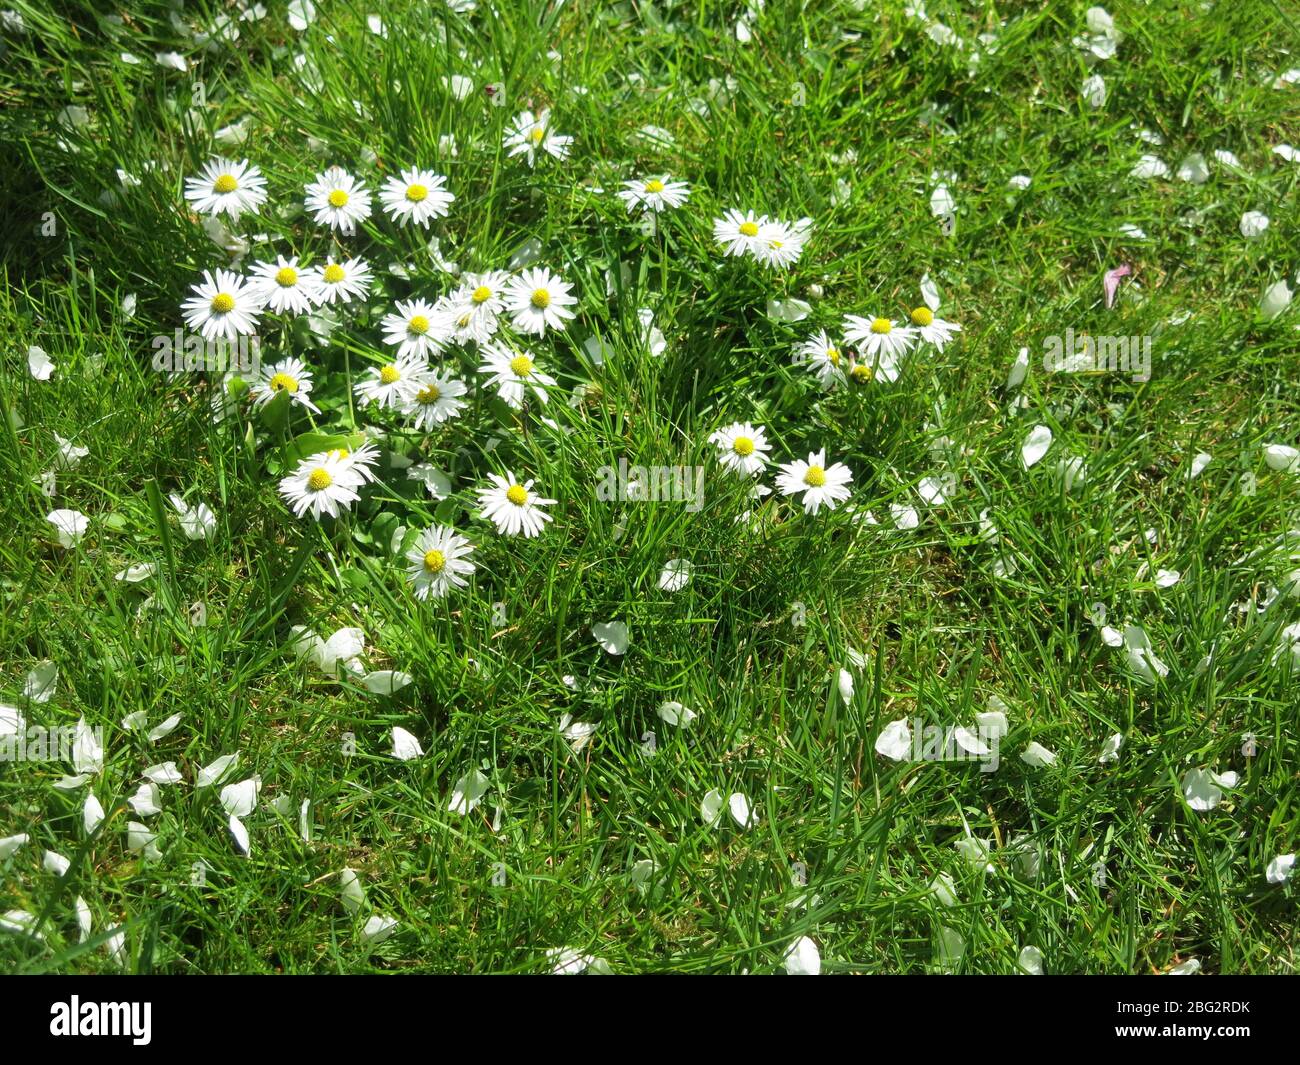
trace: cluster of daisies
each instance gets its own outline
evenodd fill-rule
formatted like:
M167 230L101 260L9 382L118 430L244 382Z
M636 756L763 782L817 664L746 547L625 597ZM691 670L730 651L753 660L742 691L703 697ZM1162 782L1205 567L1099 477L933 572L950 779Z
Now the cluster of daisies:
M842 463L827 464L824 450L809 453L807 460L797 460L778 466L776 485L783 496L801 496L805 512L814 516L824 505L829 511L850 497L851 470ZM747 423L736 423L716 431L708 439L716 446L718 459L725 469L748 478L758 478L768 466L770 447L764 428ZM756 496L769 494L770 490L755 481L754 492Z
M959 324L939 319L931 306L918 306L911 311L906 321L900 322L888 317L845 316L842 326L843 342L838 342L822 329L802 343L797 350L797 361L808 367L823 388L828 390L848 382L865 383L875 380L891 383L897 379L903 358L924 342L941 352L960 329Z
M473 344L487 385L510 407L521 410L531 394L544 404L555 382L523 339L564 329L575 316L573 286L544 267L524 267L516 273L500 270L462 274L455 289L437 298L397 300L380 323L383 344L392 350L387 360L368 368L352 386L360 407L398 413L419 431L431 431L460 415L466 406L468 383L430 360L452 346ZM229 269L207 270L182 305L185 323L209 341L232 341L255 333L264 315L300 316L324 305L345 305L368 299L374 278L364 258L335 254L312 266L293 256L251 263L244 275ZM418 166L399 170L375 190L341 166L330 166L304 187L303 204L312 221L340 239L354 236L371 219L375 201L394 225L424 227L448 215L455 198L444 176ZM894 378L899 358L923 339L942 348L957 328L920 308L906 325L883 319L846 318L845 340L858 345L859 356L843 356L824 330L802 346L824 387L843 379ZM297 517L336 518L359 500L362 488L375 479L380 450L371 442L355 449L325 451L306 457L280 481L279 491ZM714 235L725 256L749 256L766 267L786 268L799 259L813 227L807 217L793 223L734 208L714 222ZM256 165L215 157L185 183L185 198L195 212L237 220L267 203L267 181ZM406 556L416 596L440 597L465 586L474 569L472 542L451 527L439 524L422 532ZM534 491L532 480L493 473L477 492L480 515L504 535L537 537L553 518L543 509L557 502ZM824 450L779 467L776 485L785 496L800 495L809 515L847 500L852 474L842 463L827 464ZM261 365L248 390L256 408L282 397L314 414L312 369L301 358L290 356ZM544 158L566 159L573 139L555 132L549 111L521 113L506 131L503 148L534 167ZM755 496L770 492L756 481L769 462L765 431L745 423L718 430L711 438L726 469L755 479ZM629 211L653 217L686 204L692 190L666 174L625 181L616 194Z

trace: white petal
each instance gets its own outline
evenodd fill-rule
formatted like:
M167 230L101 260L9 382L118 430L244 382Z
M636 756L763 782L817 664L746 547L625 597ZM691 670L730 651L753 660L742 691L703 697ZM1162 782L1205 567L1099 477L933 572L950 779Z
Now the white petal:
M247 817L255 810L262 784L261 777L256 775L242 781L223 787L218 799L227 814L237 818Z
M627 626L622 622L615 621L607 623L596 623L591 630L593 636L605 651L612 655L624 655L630 643L630 638Z
M784 957L785 971L790 975L819 975L821 971L821 959L819 950L816 944L811 938L804 936L793 943L788 949Z
M394 726L392 730L392 754L394 758L404 761L416 759L422 756L425 752L416 737L407 730Z
M464 775L456 782L448 806L449 811L465 815L469 813L479 805L490 786L490 780L480 771L475 769Z
M728 799L728 805L732 818L740 827L745 828L751 827L757 823L757 817L751 809L749 802L746 796L741 793L732 793Z
M1053 438L1051 430L1043 425L1037 425L1030 432L1022 445L1021 454L1023 464L1026 469L1030 468L1041 460L1051 445Z
M907 719L900 719L889 724L882 729L874 744L876 752L894 761L900 761L906 758L913 743Z
M251 843L247 828L239 818L232 814L228 821L228 828L236 848L244 855L249 855Z
M1022 948L1017 960L1018 968L1024 973L1034 975L1044 975L1043 956L1040 949L1033 945Z
M47 703L55 693L59 671L56 664L46 659L33 668L26 676L24 692L27 698L37 703Z
M401 671L384 670L367 673L362 679L361 684L367 690L376 694L390 695L413 683L413 676Z
M239 758L239 751L235 753L221 756L207 766L200 769L196 777L195 788L205 788L218 783L237 766Z
M1269 862L1266 871L1266 879L1269 884L1280 884L1285 882L1292 876L1296 859L1296 854L1278 855Z
M1032 767L1039 768L1053 765L1057 758L1056 754L1036 742L1031 742L1020 755L1021 760Z
M339 887L342 905L350 913L357 913L363 908L366 902L365 892L357 873L352 868L344 868L339 874Z
M703 798L700 805L700 814L703 821L710 827L717 827L721 822L722 811L724 804L724 797L718 789L712 789Z

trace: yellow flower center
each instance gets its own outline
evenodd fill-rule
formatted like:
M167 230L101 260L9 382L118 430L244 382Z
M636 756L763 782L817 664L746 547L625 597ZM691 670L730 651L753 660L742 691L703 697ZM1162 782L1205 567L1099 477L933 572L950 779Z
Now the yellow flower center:
M838 349L832 346L826 349L826 357L833 365L838 366L841 360L841 354Z
M234 191L238 188L238 183L236 178L230 174L223 174L216 179L213 185L214 191L220 194L228 194Z
M270 389L274 392L286 391L292 394L298 392L299 384L297 379L286 373L281 372L275 374L270 380L269 385Z
M329 456L341 461L349 456L350 452L345 448L339 448L335 449L331 449L327 453Z
M436 574L440 572L445 568L446 560L443 552L435 549L431 549L424 554L423 561L424 569L431 574Z
M532 360L526 355L519 355L512 359L509 365L511 370L516 376L523 377L529 376L532 372L534 364Z
M392 384L401 379L401 373L393 363L382 367L379 374L380 380L383 384Z
M425 185L417 184L412 184L407 187L405 194L406 199L413 203L417 203L426 199L428 194L428 190Z
M408 321L408 327L410 332L420 335L426 334L431 324L425 315L415 315Z
M747 237L752 237L756 236L758 232L758 228L757 224L751 221L747 221L740 224L739 228L739 232Z
M218 293L211 301L211 310L217 313L227 313L233 310L235 305L235 301L233 297L226 293Z
M819 466L810 466L807 470L804 476L804 483L811 487L818 487L823 486L826 482L826 477L824 469Z
M544 288L537 288L531 295L530 302L535 308L544 309L548 307L551 300L550 292Z
M656 179L652 179L645 184L645 192L654 194L663 192L665 187L663 182Z
M769 241L769 247L775 250L780 250L783 246L783 242L779 240L774 239Z
M294 268L286 266L278 270L275 276L275 280L278 285L282 287L291 287L296 284L298 277L297 271Z
M934 319L933 313L926 307L918 307L911 312L911 320L916 326L925 327L931 325Z
M349 196L347 192L341 189L333 189L328 196L328 201L329 205L335 208L343 208L349 201Z
M872 320L871 327L871 333L881 335L889 334L892 329L892 324L888 318L877 317Z
M319 492L329 488L333 483L333 479L329 472L323 468L317 468L309 475L307 483L309 488L313 491Z
M506 497L509 502L517 506L522 506L527 502L528 494L526 490L521 485L515 484L507 488Z
M545 132L542 127L535 127L531 132L530 136L533 144L536 145L540 144L544 138Z
M752 455L755 450L755 444L752 438L740 436L733 441L732 448L733 452L739 456L746 457Z
M873 376L873 368L865 364L858 364L853 367L851 371L851 376L853 380L859 383L864 383L871 380Z
M344 280L346 275L344 270L340 265L331 263L327 265L323 272L323 278L327 283L336 284Z
M493 295L491 290L488 286L482 285L474 290L471 296L472 301L476 304L481 304L488 300Z
M432 404L437 402L440 397L440 390L435 384L429 384L422 388L417 395L418 401L423 404Z

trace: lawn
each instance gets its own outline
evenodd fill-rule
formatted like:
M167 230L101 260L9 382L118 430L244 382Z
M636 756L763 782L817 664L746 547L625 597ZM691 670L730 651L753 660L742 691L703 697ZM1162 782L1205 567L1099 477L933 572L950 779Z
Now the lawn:
M485 3L6 0L0 16L0 435L0 970L9 972L320 973L1295 973L1300 876L1300 432L1300 218L1300 24L1273 1L1080 3Z

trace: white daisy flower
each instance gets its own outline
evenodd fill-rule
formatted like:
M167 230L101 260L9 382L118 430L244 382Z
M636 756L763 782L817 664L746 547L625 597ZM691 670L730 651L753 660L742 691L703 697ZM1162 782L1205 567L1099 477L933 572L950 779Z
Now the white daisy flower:
M683 205L689 197L689 186L684 182L674 181L666 176L645 179L626 181L622 190L616 194L625 204L629 213L640 207L643 212L648 211L658 213L666 209L674 209Z
M314 220L319 224L326 225L346 236L354 235L358 223L365 221L371 215L371 195L365 186L341 167L334 166L329 168L306 187L305 207L314 213Z
M477 491L482 517L494 523L499 533L532 537L539 535L547 522L553 518L539 508L555 504L555 500L542 498L532 491L532 479L519 484L508 470L506 475L487 474L492 486Z
M316 285L319 304L330 304L337 302L345 304L355 299L366 299L372 280L370 268L362 258L354 258L341 262L331 259L322 266L313 269L312 276Z
M215 216L225 212L233 221L245 213L255 212L267 199L266 182L259 169L245 161L235 162L222 158L214 158L205 164L199 176L186 179L184 196L198 213Z
M302 361L294 357L289 357L278 362L261 367L259 379L249 387L255 406L261 407L269 403L281 392L288 392L291 403L296 403L315 413L320 411L309 399L313 386L311 372Z
M308 313L319 298L315 278L312 273L300 268L296 257L289 259L278 255L276 263L258 262L251 267L251 284L254 291L265 307L276 313L299 314Z
M504 271L490 271L479 274L466 274L462 276L462 284L448 299L448 308L455 339L462 342L471 340L481 344L490 340L497 330L498 316L505 307L505 291L510 275Z
M409 564L408 579L413 585L416 599L443 598L453 589L467 587L465 576L474 572L476 567L467 557L474 549L470 541L447 526L434 526L423 531L405 556Z
M413 398L421 386L421 378L427 368L421 358L399 355L395 361L371 368L367 373L354 387L354 392L362 406L374 400L381 410L387 408L401 409Z
M467 393L467 386L460 379L435 371L427 371L419 375L417 392L402 406L402 412L411 418L417 429L428 431L459 415L466 403L459 398Z
M941 352L947 344L962 327L958 324L938 319L929 308L922 306L912 310L910 317L911 323L922 340L931 344Z
M531 388L543 404L548 401L547 389L556 386L555 379L537 369L534 357L528 352L515 352L495 344L486 344L481 349L484 360L478 372L491 375L488 383L496 389L501 399L514 409L522 409L527 389Z
M506 132L503 145L508 151L508 156L525 155L529 166L535 166L539 154L545 153L561 161L568 156L573 137L554 134L550 129L550 109L544 109L535 116L532 111L524 111L515 118L513 126Z
M714 238L716 242L724 246L724 254L728 256L739 256L747 253L752 255L756 254L761 241L760 230L770 222L766 216L757 216L752 211L742 212L736 209L728 209L722 218L715 220L713 224Z
M419 299L408 301L398 301L396 314L387 314L381 323L385 343L398 346L398 357L426 357L444 349L450 328L446 311Z
M807 461L799 460L781 465L776 485L783 495L790 496L803 493L803 505L806 513L814 515L824 503L831 510L840 502L849 498L850 492L848 486L852 477L851 470L839 462L826 467L824 450L810 453Z
M514 327L521 332L543 335L548 327L564 330L567 320L574 318L574 313L567 308L578 301L571 293L573 286L545 268L525 269L510 281L505 298L506 306L511 314Z
M762 471L768 460L767 455L771 445L766 441L764 429L747 423L735 423L712 433L709 439L718 449L718 459L730 471L756 477Z
M303 460L292 474L280 480L279 491L293 509L295 516L302 517L310 510L312 517L319 519L323 513L335 517L359 498L356 489L363 483L363 479L349 461L332 453L322 453Z
M880 362L890 361L896 362L916 344L916 331L910 327L897 324L886 318L880 317L866 318L849 314L844 321L844 333L846 342L858 345L862 361L873 366Z
M412 168L400 172L400 176L389 178L379 192L379 197L389 217L398 222L409 222L426 227L431 219L446 215L455 196L445 188L446 178L427 170Z
M829 389L845 381L848 360L840 348L829 336L824 329L810 337L799 346L798 352L803 362L807 364L823 389Z
M775 269L784 269L796 262L800 257L804 246L811 233L811 219L805 218L792 224L776 220L771 220L761 225L756 241L751 250L754 257L764 265Z
M262 302L254 286L234 272L218 269L214 273L205 270L203 282L192 287L195 295L182 302L182 310L187 326L200 330L205 340L223 339L233 341L239 336L253 334L262 308Z

